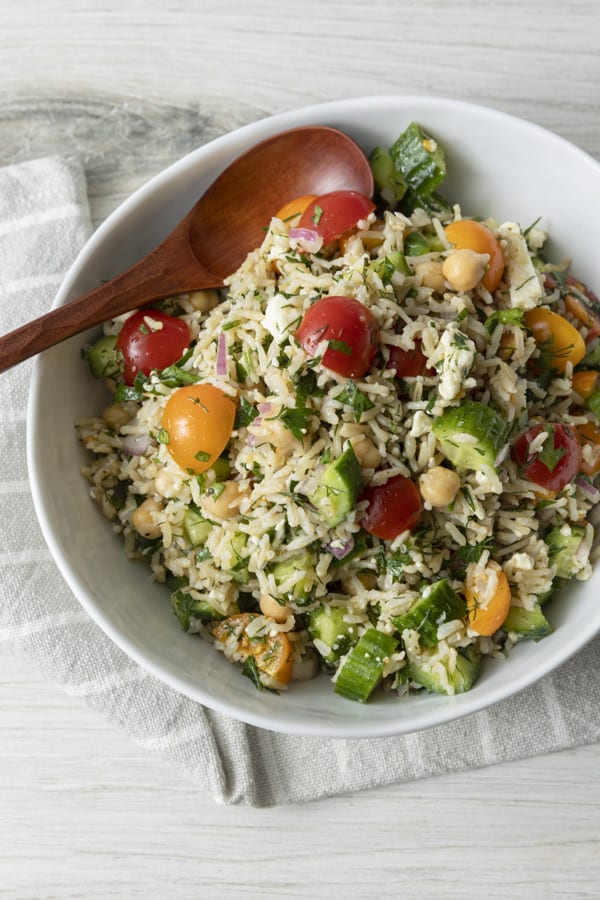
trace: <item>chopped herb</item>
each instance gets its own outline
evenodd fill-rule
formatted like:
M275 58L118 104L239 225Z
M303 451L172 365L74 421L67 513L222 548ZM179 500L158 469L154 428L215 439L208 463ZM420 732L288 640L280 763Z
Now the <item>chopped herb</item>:
M363 413L370 409L374 408L374 404L370 399L367 394L359 389L354 382L350 381L344 389L336 398L340 402L352 407L356 423L360 422Z
M566 448L562 447L555 447L555 434L553 426L548 426L544 429L549 436L544 443L542 449L538 454L537 459L544 464L550 473L554 470L559 462L566 453Z
M267 688L260 679L260 673L256 661L253 656L248 656L242 668L242 674L250 679L258 691L262 691L266 689L272 693L278 694L278 691L271 688Z
M168 431L164 428L160 428L156 436L159 443L165 444L169 444L169 440L170 440Z
M194 454L194 458L200 462L207 462L211 458L211 454L205 451L199 450Z
M319 205L315 205L312 220L316 227L319 223L324 211Z
M211 552L207 548L203 548L198 550L196 554L196 563L199 564L203 562L212 558Z
M528 226L522 231L523 236L527 237L527 236L535 227L540 221L541 220L541 216L540 216L536 219Z
M493 553L495 549L495 539L491 536L480 543L473 545L465 545L457 548L454 552L449 562L449 566L459 579L463 579L466 573L466 569L469 563L474 563L478 562L485 550Z
M223 331L231 330L232 329L236 327L240 324L240 320L232 320L232 321L222 324L221 329Z
M317 376L313 369L307 367L304 371L300 372L294 379L296 390L296 407L304 406L306 398L311 397L323 396L325 392L317 386Z
M348 356L352 355L352 348L346 343L342 341L336 340L328 340L328 347L333 350L340 352Z
M488 334L492 334L499 325L512 325L521 326L523 321L524 311L516 308L512 308L494 311L485 321L485 326Z
M234 423L234 428L239 429L250 424L258 415L258 411L243 395L237 408Z
M309 421L315 412L310 408L297 406L293 408L284 408L275 418L279 419L288 430L301 442L308 429L308 425Z

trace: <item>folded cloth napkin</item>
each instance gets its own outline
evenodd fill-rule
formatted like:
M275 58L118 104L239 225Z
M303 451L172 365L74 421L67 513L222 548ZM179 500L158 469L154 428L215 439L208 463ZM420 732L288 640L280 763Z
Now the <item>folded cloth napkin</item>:
M251 727L212 712L160 682L129 659L84 612L63 581L44 544L30 497L25 455L25 413L31 365L29 361L2 375L3 409L0 454L0 568L0 648L32 661L47 679L86 701L123 729L142 746L171 761L193 783L209 791L217 802L264 806L311 800L319 797L541 754L597 740L600 734L600 638L596 640L556 672L511 699L450 724L399 737L356 741L292 737ZM65 273L91 231L84 174L78 162L52 157L0 169L0 328L2 333L47 310Z

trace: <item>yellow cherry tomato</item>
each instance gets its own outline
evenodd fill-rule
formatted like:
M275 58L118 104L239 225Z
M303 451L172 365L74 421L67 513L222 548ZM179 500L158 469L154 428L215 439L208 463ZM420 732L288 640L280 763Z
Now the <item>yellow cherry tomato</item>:
M491 293L495 291L501 279L505 264L502 248L500 244L489 228L479 222L468 219L463 219L448 224L445 228L445 232L448 239L457 249L469 249L482 254L488 254L490 258L483 280L484 287Z
M194 384L177 389L170 397L163 412L161 424L164 431L168 451L178 465L190 474L200 474L212 466L223 451L232 433L236 410L235 402L221 390L211 384Z
M224 644L229 641L233 634L237 639L237 650L243 663L250 655L254 658L258 670L265 673L282 685L286 685L291 679L293 663L292 645L286 633L280 632L274 635L267 634L258 636L248 637L246 629L256 615L252 613L241 613L229 617L216 625L213 630L213 635L216 640Z
M598 389L599 373L594 370L581 370L573 373L572 380L572 386L574 391L584 399L586 399Z
M291 228L296 227L304 211L317 197L312 194L306 194L293 199L284 205L276 214L276 218L280 219Z
M467 615L469 624L474 631L483 636L491 636L500 628L505 620L509 610L511 601L511 595L509 583L500 565L494 561L490 561L481 571L475 564L470 564L467 568L465 583L465 594L467 605Z
M546 345L550 347L552 367L560 372L564 372L569 361L576 366L585 356L586 348L585 343L579 331L564 317L544 307L538 307L525 311L524 322L532 333L538 345Z

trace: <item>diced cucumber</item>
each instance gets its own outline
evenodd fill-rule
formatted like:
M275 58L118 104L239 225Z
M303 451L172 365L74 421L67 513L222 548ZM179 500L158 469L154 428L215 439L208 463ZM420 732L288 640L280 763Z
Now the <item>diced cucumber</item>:
M504 443L506 435L506 424L503 418L491 408L477 401L466 401L456 407L447 408L433 424L432 429L446 458L458 468L466 468L478 471L485 467L494 467L497 456Z
M464 599L454 591L446 579L443 579L425 588L422 594L411 606L407 612L400 616L393 617L392 622L399 633L406 629L418 631L421 645L425 648L430 648L436 646L438 642L437 634L438 626L444 622L454 620L463 620L466 615L466 604Z
M321 642L329 648L330 652L322 657L326 662L333 663L342 657L357 640L356 631L356 624L347 622L344 618L346 611L343 607L334 607L320 606L310 612L308 618L308 630L312 639ZM316 651L320 652L318 646Z
M586 402L587 407L591 410L594 415L596 420L600 422L600 390L595 390L591 395L587 397Z
M510 607L507 617L502 626L504 631L515 635L520 639L531 639L537 641L545 637L553 631L552 627L537 603L533 610L530 610L514 606Z
M429 692L451 695L463 693L471 689L479 674L481 667L481 656L473 646L457 650L454 670L450 672L449 661L444 661L443 665L447 674L448 686L438 671L431 667L430 660L423 659L418 661L411 659L408 663L405 671L408 679L424 687Z
M398 271L406 275L412 274L404 255L401 251L394 251L386 256L375 260L371 264L372 270L380 277L383 284L389 284L394 273Z
M304 550L286 560L276 563L271 570L278 587L300 571L305 575L295 583L289 594L289 598L301 606L311 599L311 593L314 582L314 572L315 560L313 554L308 550Z
M230 466L229 459L223 456L221 456L216 459L211 468L215 473L216 480L220 482L228 479L230 475Z
M405 236L403 245L405 256L419 256L426 253L429 253L431 248L427 239L419 232L410 232Z
M171 603L173 611L179 620L182 628L186 631L193 629L195 621L205 622L212 621L219 621L224 619L225 615L217 611L215 607L205 598L195 592L183 589L174 591L171 596Z
M121 373L123 368L121 355L116 348L117 335L105 335L100 338L86 350L85 354L90 370L97 379L113 377Z
M583 567L587 560L579 561L577 555L579 548L586 535L586 530L585 526L573 524L558 526L552 529L545 537L549 552L549 563L557 566L556 577L567 579L573 578Z
M185 512L183 518L183 526L185 534L193 546L204 544L213 528L213 524L208 520L196 509L188 507Z
M587 369L591 368L600 369L600 339L597 339L591 343L588 348L585 356L581 363L581 367Z
M430 195L441 183L446 175L445 155L442 146L429 135L414 121L407 128L398 138L390 149L390 154L396 170L403 178L413 193L422 196Z
M329 526L333 527L340 523L355 506L362 487L362 473L360 465L351 444L348 443L341 456L327 465L311 498L312 503L319 511L322 517Z
M406 191L407 184L401 173L397 169L390 153L382 147L375 147L370 155L369 160L376 188L385 202L390 206L394 207L400 202Z
M370 627L362 636L351 650L340 668L334 689L336 693L351 700L363 703L367 701L369 697L382 680L385 662L397 648L399 642L394 638Z
M245 584L249 580L248 563L248 557L245 552L248 541L248 534L237 531L231 535L230 542L230 551L227 570L234 580Z

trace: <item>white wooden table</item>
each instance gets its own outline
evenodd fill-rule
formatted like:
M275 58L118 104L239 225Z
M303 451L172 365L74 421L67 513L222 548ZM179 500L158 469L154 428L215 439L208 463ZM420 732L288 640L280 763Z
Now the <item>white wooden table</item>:
M406 898L600 898L600 745L521 762L325 800L304 806L263 810L222 808L77 700L46 684L27 663L0 656L0 897L12 898L375 897L393 893ZM0 165L53 152L81 154L87 169L94 222L99 223L129 192L174 159L228 127L273 112L333 98L382 93L442 94L492 105L553 129L600 159L600 8L595 0L566 4L557 0L487 4L470 0L410 2L386 0L304 0L303 5L280 2L124 0L0 0Z

